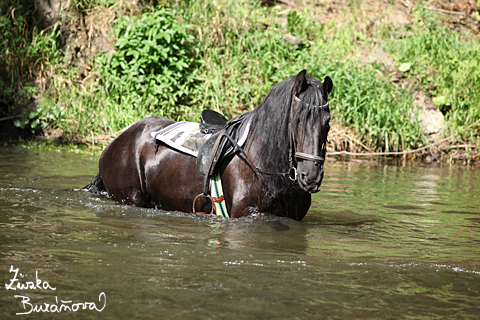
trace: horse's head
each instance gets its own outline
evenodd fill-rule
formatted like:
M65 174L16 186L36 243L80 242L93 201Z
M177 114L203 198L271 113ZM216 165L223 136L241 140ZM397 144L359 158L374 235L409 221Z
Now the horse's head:
M325 160L327 136L329 131L329 122L331 118L329 109L328 98L333 86L332 80L327 76L322 84L318 79L306 78L306 71L302 70L296 77L292 92L292 105L290 113L291 153L292 160L296 165L296 171L293 172L301 188L310 193L317 192L321 184L324 175L323 166Z

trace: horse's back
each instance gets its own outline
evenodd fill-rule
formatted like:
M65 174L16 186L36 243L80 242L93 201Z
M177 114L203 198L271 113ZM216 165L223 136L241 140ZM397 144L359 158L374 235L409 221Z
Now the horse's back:
M144 176L144 166L141 162L147 153L143 150L150 147L152 155L154 154L153 147L153 140L150 136L150 132L161 129L175 121L157 116L153 116L141 120L128 127L107 146L103 152L99 160L99 173L111 198L122 203L140 206L148 206L150 201L150 197L147 193Z
M196 166L196 158L174 150L161 143L156 151L151 133L162 129L176 122L162 117L150 117L141 120L129 127L109 144L101 155L99 163L99 170L109 195L112 199L123 203L142 207L155 205L167 210L177 210L191 213L193 201L196 195L202 191L203 174L202 176Z

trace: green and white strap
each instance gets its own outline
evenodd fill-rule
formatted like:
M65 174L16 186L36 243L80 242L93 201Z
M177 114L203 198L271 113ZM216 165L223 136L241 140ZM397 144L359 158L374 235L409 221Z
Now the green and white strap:
M225 202L223 192L221 181L219 174L216 172L212 175L211 182L211 188L212 196L215 208L215 213L217 216L221 216L225 218L229 218L229 217Z

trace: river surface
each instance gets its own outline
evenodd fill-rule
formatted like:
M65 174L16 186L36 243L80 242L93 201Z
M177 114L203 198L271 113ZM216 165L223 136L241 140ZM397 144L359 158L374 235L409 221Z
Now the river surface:
M65 152L42 151L19 147L0 147L0 319L352 319L480 319L480 171L468 166L396 166L377 161L363 163L327 161L322 191L314 195L311 210L302 222L268 217L231 220L200 217L187 214L119 205L107 199L77 190L92 180L97 172L98 157Z

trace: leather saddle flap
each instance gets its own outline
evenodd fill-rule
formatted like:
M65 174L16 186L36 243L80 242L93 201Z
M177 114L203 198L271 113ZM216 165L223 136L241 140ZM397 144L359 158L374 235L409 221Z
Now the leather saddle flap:
M197 156L197 162L196 160L197 167L202 174L205 175L209 170L208 164L213 152L213 148L216 141L219 137L220 132L217 132L211 136L203 145L200 149ZM220 149L224 147L225 146L219 146Z

